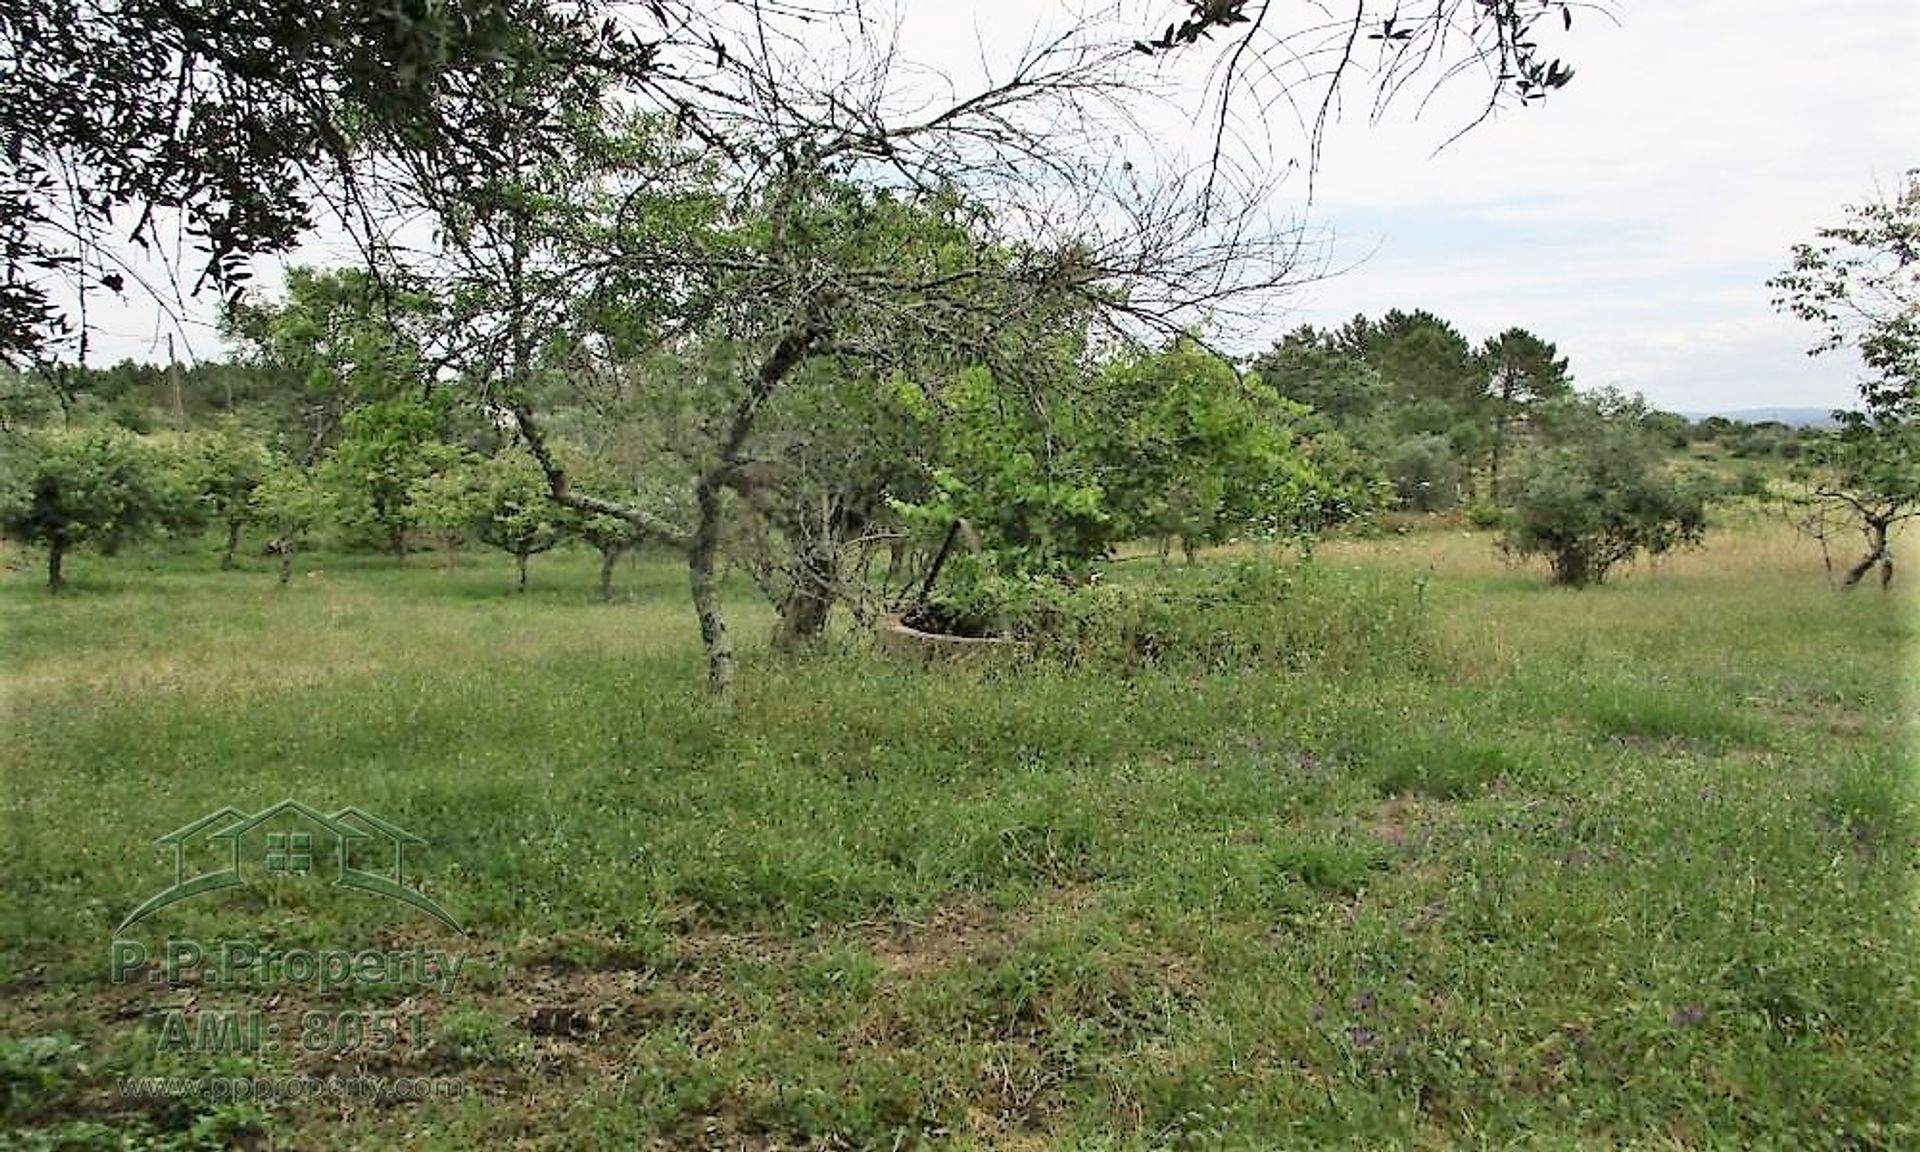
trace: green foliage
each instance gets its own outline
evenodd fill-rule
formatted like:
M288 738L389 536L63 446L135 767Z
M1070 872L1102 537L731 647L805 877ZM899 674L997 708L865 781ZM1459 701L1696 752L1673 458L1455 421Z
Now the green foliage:
M521 452L504 452L481 461L477 467L483 514L478 525L478 537L489 545L519 557L547 551L562 541L568 527L568 516L550 500L547 480L534 460Z
M1859 382L1865 412L1836 412L1841 428L1813 443L1797 471L1809 490L1803 501L1814 509L1807 522L1823 540L1829 517L1852 522L1866 536L1866 554L1848 572L1843 583L1852 587L1877 565L1885 589L1894 575L1889 539L1896 525L1920 515L1920 280L1913 268L1920 255L1920 174L1910 173L1899 198L1850 207L1846 224L1819 230L1817 242L1795 246L1793 267L1769 282L1779 293L1775 305L1823 328L1823 339L1812 352L1855 348L1872 375Z
M1460 498L1461 468L1455 459L1451 440L1442 434L1422 433L1402 441L1394 447L1386 462L1386 471L1393 485L1396 497L1402 508L1424 512L1446 511L1457 505Z
M1340 347L1333 333L1304 326L1292 332L1254 362L1251 370L1282 397L1313 408L1339 428L1350 432L1369 427L1381 417L1391 402L1392 386L1378 371L1349 349Z
M516 558L519 563L523 590L526 558L552 549L575 529L581 517L551 502L547 479L534 460L522 452L508 451L496 455L464 458L414 482L407 493L411 522L440 535L450 551L469 535Z
M1501 407L1496 419L1504 423L1521 416L1532 405L1571 394L1573 385L1567 358L1558 354L1557 346L1522 328L1510 328L1485 342L1480 354L1490 378L1487 394Z
M378 544L396 555L404 555L406 530L411 521L413 485L456 461L459 452L441 439L445 419L439 407L410 400L392 400L368 404L350 410L343 419L344 437L317 473L334 495L340 524L360 542Z
M284 462L278 462L262 476L249 495L249 518L268 532L277 550L295 548L332 515L332 494L308 472Z
M1818 230L1815 241L1794 245L1792 266L1768 282L1776 291L1775 306L1822 328L1822 339L1812 350L1815 354L1849 347L1857 351L1871 375L1859 383L1868 418L1878 422L1920 420L1920 278L1913 267L1920 258L1920 175L1909 171L1895 196L1846 207L1846 222Z
M1475 502L1464 508L1468 523L1476 529L1491 530L1503 528L1507 524L1508 514L1506 509L1498 505L1481 502Z
M436 537L451 559L452 553L470 536L476 533L491 511L484 479L476 462L468 458L459 458L445 464L436 471L413 481L407 491L408 521Z
M1106 366L1093 390L1101 425L1094 435L1105 500L1125 536L1178 539L1188 549L1240 536L1275 537L1312 528L1329 495L1328 485L1298 448L1291 423L1306 411L1283 401L1256 378L1243 381L1231 366L1189 339L1155 353L1122 358Z
M1503 471L1536 429L1539 411L1571 396L1572 380L1567 361L1553 344L1523 328L1509 328L1476 347L1452 324L1429 312L1392 310L1377 320L1359 315L1335 332L1301 327L1254 361L1253 369L1284 396L1309 405L1370 452L1393 478L1400 506L1430 511L1452 506L1460 489L1497 503Z
M1221 670L1260 667L1276 672L1311 670L1325 674L1363 674L1392 665L1404 670L1418 666L1430 648L1421 608L1413 591L1364 580L1344 586L1314 564L1281 565L1249 562L1222 569L1202 569L1185 578L1147 581L1111 580L1076 588L1041 579L1004 584L999 610L1011 621L1014 634L1028 641L1043 659L1130 673L1154 667Z
M940 443L930 475L932 492L926 503L899 505L908 522L940 527L959 517L972 524L999 568L1006 573L1085 573L1123 534L1124 524L1106 500L1094 437L1103 433L1090 405L1075 405L1065 397L1024 397L1001 383L989 370L977 367L964 372L941 393Z
M1909 509L1920 511L1920 421L1850 421L1809 444L1799 474L1830 490L1851 492L1897 512Z
M123 430L93 429L76 431L40 430L9 435L0 450L0 529L8 538L48 549L48 586L57 592L64 580L61 563L68 550L87 546L109 554L125 544L173 525L191 521L193 497L160 449Z
M1351 486L1343 439L1329 432L1313 440L1295 425L1307 418L1305 409L1282 400L1257 379L1242 380L1232 367L1188 339L1159 351L1115 359L1082 381L1038 397L1009 387L984 370L972 370L943 391L930 501L901 504L908 517L937 527L963 516L979 531L994 573L1014 577L1037 575L1083 577L1122 539L1176 539L1188 550L1238 537L1271 538L1309 533L1350 516L1366 497Z
M223 417L212 430L191 436L184 445L190 481L212 522L227 530L227 549L222 564L231 566L241 531L251 520L255 510L252 495L278 464L266 442L243 427L234 417Z
M239 301L227 308L222 332L243 349L243 361L256 373L285 381L285 399L294 403L275 414L301 443L303 462L314 462L339 441L346 412L357 406L398 401L420 394L423 383L421 343L436 309L432 299L353 268L329 270L295 267L287 270L284 296L279 302Z
M1395 308L1375 322L1358 315L1337 334L1337 346L1378 373L1387 383L1391 404L1387 425L1400 436L1425 432L1457 435L1461 425L1478 423L1484 418L1487 372L1473 346L1453 324L1423 309L1408 313Z
M370 157L401 149L457 179L472 176L459 147L483 118L514 119L528 145L550 145L553 126L512 103L504 75L560 70L576 88L590 90L613 69L643 70L650 53L589 5L576 9L519 0L460 0L444 4L395 4L380 0L340 0L288 6L239 6L214 0L149 5L65 0L10 9L0 33L12 83L0 105L0 134L11 142L6 179L0 183L0 250L10 274L0 301L0 359L31 360L70 335L70 320L39 276L48 271L74 274L95 291L122 291L125 277L101 271L93 237L133 224L133 239L145 247L168 243L177 218L204 258L197 281L232 293L248 281L251 256L289 250L313 223L317 171L356 190Z
M1502 547L1516 556L1546 556L1555 583L1577 587L1604 581L1611 569L1643 552L1657 555L1702 541L1706 526L1703 497L1693 486L1665 474L1640 431L1602 425L1596 426L1583 442L1542 449L1527 462L1517 481L1511 520L1502 539Z

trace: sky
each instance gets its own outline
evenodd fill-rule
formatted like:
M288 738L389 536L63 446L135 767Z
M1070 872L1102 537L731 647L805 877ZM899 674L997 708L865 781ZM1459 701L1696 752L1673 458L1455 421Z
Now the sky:
M1842 206L1897 187L1904 171L1920 165L1920 4L1910 0L1616 0L1607 16L1585 8L1550 47L1576 67L1575 80L1542 104L1505 111L1442 148L1471 117L1474 90L1463 82L1420 110L1408 99L1373 123L1362 100L1328 132L1311 187L1299 170L1278 186L1270 209L1326 230L1329 276L1276 307L1263 338L1303 323L1333 325L1357 314L1424 307L1451 320L1476 341L1518 325L1558 344L1580 387L1617 386L1673 410L1699 413L1773 406L1835 407L1851 402L1859 363L1848 355L1805 356L1816 335L1800 321L1774 312L1765 280L1786 265L1792 245L1842 217ZM1070 6L1029 0L900 0L902 54L953 76L1017 52L1034 29ZM165 355L150 305L102 307L92 355L99 362ZM1250 126L1274 158L1305 157L1304 135L1290 114ZM198 357L220 354L207 327L189 325L182 342ZM1204 125L1178 125L1196 147L1207 139Z
M1908 0L1858 0L1827 5L1785 0L1630 0L1619 7L1620 26L1578 16L1565 51L1578 70L1573 82L1544 103L1508 112L1434 155L1453 129L1443 117L1339 125L1324 151L1311 214L1336 230L1336 261L1359 264L1308 292L1301 317L1318 324L1393 307L1427 307L1481 337L1517 324L1557 342L1582 386L1617 385L1675 411L1710 411L1768 406L1840 406L1852 401L1859 363L1851 354L1807 358L1814 334L1803 322L1774 312L1766 279L1787 265L1792 245L1842 217L1841 206L1898 187L1903 171L1920 165L1920 5Z

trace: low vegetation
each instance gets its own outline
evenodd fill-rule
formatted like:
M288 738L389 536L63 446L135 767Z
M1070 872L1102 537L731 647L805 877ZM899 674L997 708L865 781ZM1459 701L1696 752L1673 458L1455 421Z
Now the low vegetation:
M1091 590L1111 629L1065 614L1027 664L922 668L876 659L857 636L786 658L754 652L725 711L706 696L678 559L642 551L603 607L594 552L560 552L524 596L511 593L505 557L441 566L311 554L284 591L265 557L223 574L196 551L143 550L74 573L72 595L49 603L22 551L0 589L7 636L7 909L0 921L0 1124L16 1147L635 1147L1411 1146L1901 1148L1920 1138L1913 1098L1916 813L1902 704L1914 690L1912 592L1845 598L1803 577L1812 546L1766 515L1731 513L1704 548L1620 572L1604 591L1572 595L1500 562L1488 535L1453 529L1324 542L1311 562L1243 546L1164 573L1149 552ZM452 1076L468 1088L461 1100L357 1106L350 1126L331 1102L133 1104L110 1093L117 1076L205 1071L206 1058L156 1054L156 998L105 978L112 927L169 866L153 836L216 807L288 797L371 807L428 838L417 871L469 929L470 965L450 995L421 997L426 1043L395 1055L225 1057L230 1071ZM298 890L182 904L170 930L216 938L240 925L277 944L436 939L375 904ZM771 625L771 609L737 575L724 592L743 621ZM198 1008L263 1006L247 989L204 989Z

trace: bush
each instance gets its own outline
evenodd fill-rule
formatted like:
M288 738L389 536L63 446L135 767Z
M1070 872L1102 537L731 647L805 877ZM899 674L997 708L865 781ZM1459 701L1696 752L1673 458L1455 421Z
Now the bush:
M1047 581L1025 583L1005 599L1004 610L1015 635L1029 642L1039 657L1072 665L1112 668L1168 667L1212 671L1257 666L1296 671L1310 667L1330 673L1386 672L1420 666L1429 655L1422 604L1414 585L1344 573L1337 579L1308 562L1288 564L1245 562L1223 571L1217 569L1149 583L1106 583L1073 588Z
M1506 509L1494 504L1477 502L1466 507L1466 516L1469 523L1473 528L1484 530L1495 530L1505 528L1509 521L1509 515Z
M1611 569L1642 551L1657 554L1701 542L1706 527L1703 495L1693 486L1660 472L1649 446L1637 437L1615 430L1600 432L1584 443L1551 449L1536 456L1522 476L1510 523L1502 540L1503 549L1518 556L1546 556L1556 584L1577 587L1603 582Z
M1459 501L1461 470L1455 458L1451 441L1443 435L1429 433L1407 438L1394 447L1387 461L1387 470L1401 508L1424 512L1437 512L1453 508Z

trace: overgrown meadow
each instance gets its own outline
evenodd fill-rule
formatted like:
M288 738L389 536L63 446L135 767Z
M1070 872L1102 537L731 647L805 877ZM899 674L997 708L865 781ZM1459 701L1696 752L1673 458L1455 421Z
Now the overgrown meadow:
M1 585L6 723L0 960L0 1145L25 1148L1215 1148L1902 1148L1918 1144L1914 736L1916 593L1828 587L1815 550L1758 517L1596 590L1558 590L1456 526L1324 543L1309 562L1261 548L1208 551L1194 570L1141 557L1112 566L1113 582L1259 580L1263 598L1148 622L1172 633L1237 635L1234 647L1124 645L930 668L884 658L850 627L810 656L762 651L772 614L736 574L731 611L748 647L731 703L708 698L682 563L647 554L620 567L614 604L598 604L594 555L543 556L516 597L508 560L307 556L285 589L262 558L219 573L202 556L160 551L76 562L69 595L47 596L32 554L13 550ZM464 939L393 904L298 883L184 901L137 931L315 946L435 945L468 955L454 990L283 1003L272 988L155 988L109 980L107 947L121 918L170 874L159 835L227 803L249 811L291 796L327 810L360 804L425 837L409 868L468 929ZM417 1011L422 1040L389 1053L181 1054L156 1043L166 1009ZM127 1100L120 1077L209 1073L453 1077L463 1094L424 1102Z

